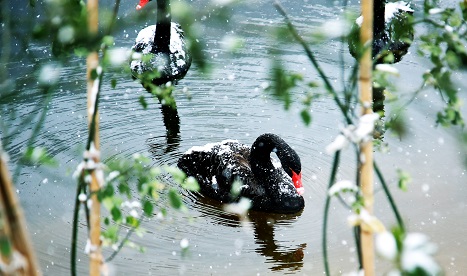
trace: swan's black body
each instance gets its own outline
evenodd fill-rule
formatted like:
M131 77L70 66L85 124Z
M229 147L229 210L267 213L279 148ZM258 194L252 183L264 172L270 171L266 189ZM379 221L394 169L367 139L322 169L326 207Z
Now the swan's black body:
M402 1L386 3L386 0L376 0L374 3L373 37L372 54L373 58L376 59L376 63L398 63L408 51L414 36L413 27L411 23L411 18L413 11L407 3ZM352 28L349 38L349 49L352 56L357 59L359 58L359 52L363 48L360 42L359 32L363 17L359 17ZM392 60L386 58L390 52L393 56Z
M194 147L187 151L178 161L179 168L189 175L196 178L200 186L200 193L214 199L227 203L236 201L241 197L246 197L252 200L252 209L268 212L281 213L294 213L304 209L304 200L298 191L302 192L300 175L301 169L300 159L296 152L279 137L273 134L263 134L256 139L251 148L234 140L226 140L219 143L209 144L203 147ZM242 184L239 195L232 196L232 183L236 180L240 180ZM271 152L275 152L280 160L281 166L272 163ZM293 183L292 178L299 181L298 186Z
M151 55L149 61L144 57L132 60L130 65L133 76L137 78L142 78L144 73L158 72L157 76L152 77L152 83L159 85L164 84L170 81L175 82L181 79L185 76L191 65L191 57L188 51L188 47L185 42L184 34L179 24L171 22L170 9L170 4L168 0L157 0L157 24L149 26L140 31L132 48L135 53L140 53L143 55ZM144 1L144 5L149 1ZM140 8L143 6L137 6Z

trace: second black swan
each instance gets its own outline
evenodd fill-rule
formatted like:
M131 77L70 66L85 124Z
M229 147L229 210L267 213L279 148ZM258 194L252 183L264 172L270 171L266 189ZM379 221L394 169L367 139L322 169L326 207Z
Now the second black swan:
M141 78L144 73L153 72L156 74L152 79L152 83L156 85L164 84L170 81L175 82L181 79L185 76L191 65L191 55L189 54L188 47L185 41L184 33L179 24L171 21L170 0L157 0L157 24L149 26L140 31L132 48L135 53L139 53L143 55L151 55L149 59L143 56L139 58L132 60L130 65L132 74L135 78ZM141 0L136 9L141 10L150 0Z
M386 0L375 0L373 10L374 15L373 24L373 34L372 55L377 64L384 63L398 63L408 51L414 37L413 27L411 21L413 10L407 2L399 1L386 3ZM359 50L363 48L360 43L360 29L363 19L361 15L356 21L352 28L349 40L349 49L352 56L357 59L359 58ZM392 55L392 58L388 58L388 55Z
M304 191L301 178L301 163L298 154L281 138L274 134L262 134L256 140L251 147L240 143L235 140L225 140L221 142L208 144L200 147L192 147L178 160L178 167L188 175L196 178L200 186L200 193L211 198L227 203L238 201L241 196L251 199L253 210L276 213L295 213L301 211L305 204L302 195ZM240 180L242 184L239 194L234 196L231 191L234 180ZM275 161L271 156L272 151L276 154L280 162Z

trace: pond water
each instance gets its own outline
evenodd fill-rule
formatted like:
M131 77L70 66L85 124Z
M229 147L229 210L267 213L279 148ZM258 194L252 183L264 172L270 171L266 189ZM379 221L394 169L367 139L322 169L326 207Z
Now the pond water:
M124 72L109 73L103 86L100 108L102 158L127 157L140 153L152 157L154 165L173 164L190 147L231 138L250 145L261 133L272 132L281 136L298 152L302 161L306 206L302 213L288 216L253 213L243 228L237 218L228 214L215 202L199 198L180 189L189 212L169 211L166 220L149 219L143 223L145 233L143 237L132 236L132 240L146 247L145 254L126 247L108 266L113 275L155 275L247 275L290 274L318 275L323 273L321 238L324 201L333 158L323 151L337 134L342 117L331 99L318 99L312 106L313 123L308 127L304 126L299 115L302 107L296 102L289 111L284 111L283 105L262 91L261 85L269 81L268 70L270 63L268 50L276 46L269 37L270 28L284 23L269 1L253 1L247 6L242 6L234 11L233 24L218 25L208 20L203 34L209 59L214 67L210 75L203 74L194 66L178 85L175 92L180 120L179 128L167 135L159 104ZM376 159L386 176L409 230L428 234L440 249L436 257L448 275L466 275L467 269L466 240L462 232L467 228L466 211L466 171L455 132L435 126L436 111L440 110L439 97L434 91L428 90L421 94L405 113L409 135L401 139L388 134L385 138L391 149L387 154L376 153ZM16 188L25 212L29 228L44 275L63 275L68 273L72 216L76 183L71 175L80 161L87 135L85 77L85 61L77 58L63 72L61 84L50 105L43 130L37 138L35 145L48 148L61 165L59 168L27 167L22 170ZM353 238L346 221L349 212L336 201L332 201L328 235L331 271L335 274L356 270L357 263ZM284 5L301 32L306 32L326 21L337 18L342 11L334 3L323 1L299 1ZM318 60L338 88L340 84L339 52L344 50L348 69L353 63L346 47L342 48L336 40L313 46ZM416 46L412 46L411 51L397 66L401 75L396 81L403 94L413 92L421 82L421 74L428 68L415 54ZM317 74L299 46L287 45L283 58L288 69L304 74L306 80L318 80ZM39 98L32 75L17 76L31 91L27 97L18 97L7 109L17 111L16 118L21 118L34 111ZM376 188L375 214L389 227L396 224L379 184ZM227 54L220 43L225 35L232 32L245 38L245 47L234 56ZM120 29L116 36L116 47L130 48L138 31L145 25L139 23L131 28ZM12 162L16 161L32 130L26 129L15 137L8 148ZM342 157L338 179L354 179L354 157L350 149ZM86 227L83 219L80 225L79 274L84 274L88 268L87 256L83 253L86 237ZM413 178L407 193L397 190L397 167L408 171ZM119 22L130 21L136 2L126 1L121 5ZM141 108L138 99L142 94L150 103L147 111ZM189 243L189 250L183 255L180 243L185 238ZM21 61L12 60L11 67L20 72L22 67ZM117 78L118 86L112 90L109 78ZM49 51L46 47L37 45L36 51ZM192 5L204 8L205 0ZM191 93L191 99L182 91L185 87ZM466 75L455 76L460 79Z

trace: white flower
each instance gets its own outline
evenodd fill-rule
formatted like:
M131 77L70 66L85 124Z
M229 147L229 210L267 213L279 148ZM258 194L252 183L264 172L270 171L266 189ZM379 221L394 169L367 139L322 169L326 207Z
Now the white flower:
M331 196L333 196L341 192L356 192L358 191L358 187L352 182L348 180L341 180L332 185L330 189L328 190L328 194Z
M454 31L453 27L449 25L446 25L444 26L446 31L450 33L452 33Z
M113 171L111 172L110 172L106 179L106 182L109 182L113 180L120 175L120 172L118 171Z
M432 15L440 13L442 13L444 10L440 8L434 8L429 10L429 14Z
M114 48L109 50L108 49L109 59L111 65L116 66L120 66L129 62L130 57L134 57L135 55L134 53L133 56L131 50L124 48Z
M353 142L359 142L363 140L368 138L369 135L373 132L375 124L375 121L379 119L379 115L376 113L372 113L370 114L366 114L360 117L359 123L357 127L354 132L355 137L357 140Z
M375 68L376 70L394 75L399 76L399 72L398 69L393 66L389 64L377 64Z
M331 155L340 150L344 149L348 146L349 142L347 138L344 135L340 134L339 134L332 143L327 146L326 146L325 150L327 154Z
M335 20L328 20L323 23L320 27L320 33L324 35L328 38L333 38L345 36L349 33L350 27L347 22L347 21L339 19Z
M127 207L131 209L135 208L140 209L142 205L141 204L139 201L124 201L121 205L122 208Z
M379 255L388 260L394 261L397 256L397 246L396 241L392 233L388 232L389 231L385 231L381 233L379 233L376 237L375 243L376 251L377 251Z
M357 126L351 125L341 129L341 134L337 136L333 142L327 146L325 150L328 154L332 154L347 147L349 142L358 143L368 140L371 134L373 133L376 120L380 119L378 113L372 113L360 116L359 122Z
M132 209L129 213L132 217L138 219L139 217L139 213L134 209Z
M89 255L91 253L95 252L98 248L97 246L92 244L90 240L91 239L87 239L86 245L85 246L84 253Z
M81 202L85 202L87 199L87 195L84 193L80 193L78 197L78 200Z
M83 161L79 163L76 169L73 173L72 176L74 179L78 179L78 178L81 174L84 169L85 165L84 161Z
M375 233L380 233L386 230L385 229L385 228L381 221L377 218L369 213L366 209L361 209L359 214L354 214L350 215L347 219L350 226L361 226L361 228L365 231L367 231Z
M61 66L57 64L51 63L47 64L46 64L41 68L38 79L39 83L43 85L53 85L57 83L60 77L61 71Z
M74 40L75 32L74 28L72 26L68 25L67 25L60 28L57 35L58 39L61 43L70 43Z
M431 256L436 252L437 248L433 243L431 243L426 235L419 233L408 233L403 242L403 250L401 258L401 266L404 271L412 272L418 268L422 269L430 275L436 275L440 273L440 268Z
M131 60L132 60L135 61L133 60L141 61L143 57L143 54L139 52L132 52L131 56Z

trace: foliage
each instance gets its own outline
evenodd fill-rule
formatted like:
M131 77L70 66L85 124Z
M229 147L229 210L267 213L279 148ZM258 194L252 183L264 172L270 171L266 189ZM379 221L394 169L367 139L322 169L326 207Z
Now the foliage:
M423 78L425 84L432 86L439 91L442 98L445 103L443 110L437 113L437 122L443 126L454 125L464 126L465 125L460 108L462 104L458 94L457 86L452 79L452 75L455 70L467 68L467 51L465 45L467 45L467 15L467 8L464 1L459 3L460 11L454 8L450 8L440 9L438 0L426 0L424 3L424 18L417 23L425 23L428 29L426 33L420 36L420 46L418 53L422 56L426 56L431 62L433 67L424 74Z
M96 172L101 176L102 188L96 193L107 211L102 223L105 229L102 233L103 243L118 251L124 243L142 250L144 249L128 241L128 236L121 237L122 229L129 228L141 233L141 223L144 218L159 214L166 215L167 211L164 199L174 209L186 211L181 196L176 188L168 187L164 177L167 173L180 186L189 190L195 190L199 188L195 180L174 167L152 167L148 158L140 155L133 156L130 160L114 158L104 164L93 160L99 153L92 148L93 136L90 132L84 160L76 172L78 183L76 198L77 206L89 207L91 193L87 187L90 173ZM8 150L8 139L32 121L35 113L40 115L14 175L19 176L21 165L58 165L45 148L34 146L35 137L40 130L47 112L47 106L60 79L60 69L74 58L81 58L93 51L100 51L102 72L91 72L93 78L101 83L104 73L114 69L129 72L127 64L132 53L126 51L116 65L112 49L114 42L112 35L117 12L104 19L105 25L102 32L90 34L88 30L87 12L83 1L70 1L55 0L47 1L41 6L45 11L45 15L36 20L32 32L34 41L50 43L50 49L53 56L50 63L34 66L42 96L37 109L16 128L10 131L4 120L0 122L2 129L2 142ZM379 231L385 229L376 217L366 216L357 177L356 183L333 192L332 188L341 186L335 180L340 161L339 154L349 144L355 151L357 165L361 164L359 142L364 139L371 139L374 124L355 140L355 134L362 124L359 120L356 84L357 74L355 70L350 74L341 91L336 90L316 60L307 42L302 39L284 12L279 10L286 20L287 27L280 27L276 33L276 39L290 42L293 38L302 46L310 61L318 72L320 80L307 81L305 76L289 71L280 56L280 49L271 49L271 84L264 87L276 98L283 102L285 109L290 109L298 98L301 103L300 115L305 125L312 123L311 106L316 99L329 95L336 103L344 119L345 126L340 129L342 139L330 153L335 155L331 173L329 193L326 198L325 220L323 224L323 248L327 270L326 235L327 212L331 196L343 201L352 213L353 226L372 226ZM460 2L460 9L450 8L440 9L438 0L425 0L423 18L414 20L411 24L423 24L427 32L416 35L419 42L418 54L428 58L432 66L423 76L421 88L414 92L414 96L428 86L434 87L440 94L445 105L437 114L436 121L442 126L456 125L465 126L461 111L462 104L457 83L453 79L454 71L466 69L467 63L467 25L467 8L465 2ZM194 13L188 3L177 1L172 5L173 15L187 33L195 63L202 72L209 72L209 64L202 48L203 29L200 24L204 20L218 20L223 23L229 15L228 5L219 4ZM390 259L398 270L406 275L426 275L434 272L418 265L408 269L403 265L405 244L410 235L406 230L384 179L375 162L376 173L398 222L398 226L389 234L395 243L397 249ZM141 81L146 88L164 104L176 108L173 85L155 86L150 82L156 73L144 75ZM375 86L387 88L393 92L391 100L395 102L400 100L391 83L396 74L387 67L381 67L374 72ZM5 69L0 69L0 103L7 103L20 88L19 83L6 77ZM384 125L400 135L405 133L403 115L389 116ZM338 38L344 43L356 34L351 29L351 24L342 24ZM411 179L405 171L398 170L398 187L405 191ZM3 255L11 252L9 241L0 236L0 249ZM325 34L316 32L312 37L316 45L329 37ZM4 64L8 59L8 43L3 43L1 60ZM430 250L423 253L430 258L434 252L431 244L423 239ZM18 35L22 40L22 47L27 49L29 38ZM145 96L137 98L143 108L147 108ZM143 19L152 14L144 9L139 18ZM237 39L232 51L241 47L241 39ZM354 45L358 54L365 48L361 45ZM114 79L110 81L112 88L118 87L118 83ZM395 60L387 54L384 59L387 63ZM6 18L7 10L2 7L2 19ZM15 116L2 106L3 113ZM35 0L29 0L30 7L35 7ZM118 11L119 0L116 0L114 11ZM31 52L25 51L33 61L34 56ZM7 37L8 24L3 35ZM95 112L99 108L96 98ZM347 202L341 197L345 194Z
M384 124L386 128L391 129L400 136L406 133L402 112L403 108L407 107L421 90L430 85L440 92L445 103L444 109L438 113L436 121L444 126L453 125L463 126L464 122L460 111L461 105L458 86L452 79L453 71L465 67L467 41L465 40L467 31L465 2L460 3L460 10L450 8L440 9L437 1L424 1L425 14L421 20L406 18L402 24L392 26L392 31L397 33L395 40L410 44L414 37L411 33L414 24L423 24L428 27L425 34L418 34L420 55L428 57L434 66L423 75L423 82L410 100L390 115ZM297 43L301 45L325 86L313 89L327 91L332 97L342 113L346 126L341 128L336 140L330 144L326 150L330 154L334 154L334 160L329 183L329 193L325 204L323 228L323 251L326 274L329 274L329 263L327 257L327 222L331 196L336 197L354 213L349 218L352 226L365 227L374 232L388 233L380 221L366 212L361 194L358 172L356 178L358 183L354 184L348 181L334 183L340 160L340 152L350 144L355 148L357 164L362 164L360 141L370 138L377 120L370 123L364 135L359 139L354 138L361 128L362 121L356 122L358 115L353 113L361 103L356 101L358 93L354 84L356 77L355 71L350 75L349 86L344 85L343 91L336 91L329 82L329 78L319 65L309 45L320 42L327 36L324 34L310 43L304 41L295 29L290 19L280 4L276 0L275 7L284 18L289 32ZM411 238L418 235L407 233L401 217L382 174L375 161L374 168L378 179L387 197L399 224L390 235L397 245L392 258L398 271L404 275L436 275L442 272L431 256L436 251L424 235L423 240L426 246L420 243L419 247L428 248L425 252L407 253ZM288 73L280 62L277 67L280 56L274 56L272 75L273 88L268 88L276 98L283 101L287 110L298 97L290 92L299 87L293 73ZM374 89L386 90L393 105L402 99L396 92L392 79L398 76L398 70L386 64L375 65L374 78ZM367 46L359 42L357 29L354 23L351 30L346 24L340 24L345 29L340 31L342 45L348 42L351 53L358 59ZM399 188L406 191L411 180L411 176L400 168L397 172L399 176L398 183ZM383 56L374 56L374 64L397 62L392 55L382 50ZM302 119L307 126L311 120L301 113ZM341 195L350 191L351 195L346 202ZM419 256L425 263L415 263ZM304 103L309 107L313 98ZM300 76L300 82L304 81L305 76ZM359 240L356 236L356 243L359 248ZM361 261L360 250L358 248L359 260ZM383 242L383 248L389 244ZM376 140L380 146L383 142ZM284 32L280 26L280 33Z
M10 31L16 36L23 38L20 44L33 62L35 57L28 48L32 42L48 46L51 53L50 62L33 67L38 72L32 73L38 76L38 86L43 94L43 100L38 102L38 112L31 112L17 128L10 128L6 121L1 121L2 133L2 143L10 141L11 137L27 126L38 113L39 118L27 143L27 147L16 168L14 178L20 174L22 165L58 165L45 148L33 145L37 136L41 129L47 113L47 106L50 102L60 80L61 70L68 63L82 58L95 51L100 53L100 66L90 72L90 76L97 84L95 103L90 109L92 114L98 113L99 93L106 72L114 70L129 72L128 66L131 52L112 49L115 44L112 36L120 2L116 0L112 12L102 11L104 25L102 31L95 33L89 31L87 10L84 1L53 0L44 2L40 7L35 5L35 1L30 1L30 15L37 13L41 16L31 16L31 24L25 24L24 28L33 26L32 30L23 29L28 35L17 35L18 29L24 27L13 18L9 18L9 0L2 3L2 24L3 28L1 61L7 63L10 51ZM165 215L167 211L162 199L167 197L169 206L180 211L186 210L177 188L167 189L162 175L170 175L173 180L183 188L190 190L197 190L198 186L194 178L187 178L184 173L173 167L159 167L151 168L150 160L137 154L130 160L115 158L105 164L98 162L100 152L94 148L94 127L97 117L93 114L84 159L75 172L78 182L74 220L72 247L72 266L76 261L77 229L80 205L87 210L92 206L91 193L88 187L91 174L97 174L102 186L97 192L98 199L108 212L102 221L105 229L102 233L103 244L111 246L118 252L123 244L139 247L128 241L129 236L120 237L122 227L129 227L140 233L141 219L152 216L156 212ZM187 32L195 61L201 69L206 70L207 66L196 31L195 17L184 14ZM16 93L27 92L8 77L7 69L0 68L1 103L8 103ZM164 86L149 85L149 89L163 104L176 107L173 94L174 86L169 84ZM9 253L9 241L0 241L2 253ZM146 100L142 97L138 99L143 108L147 107ZM184 5L186 11L191 10L185 2L176 2L178 6ZM115 88L118 84L115 79L110 79L111 88ZM72 274L76 272L76 267L72 267ZM6 110L5 114L16 115ZM4 112L6 105L1 105ZM17 24L9 25L10 21ZM7 151L9 145L5 143ZM125 27L124 22L120 27Z
M139 154L135 154L131 160L123 159L115 159L108 161L103 171L104 175L104 185L98 192L98 198L108 212L108 215L102 217L106 230L102 232L103 238L103 244L117 249L121 240L119 233L122 227L128 227L137 229L141 231L139 228L144 217L151 217L156 213L161 213L163 218L166 213L166 208L158 203L166 192L164 192L166 185L163 180L163 175L169 173L176 183L189 190L197 191L199 187L196 181L192 178L187 178L185 174L177 168L168 166L162 167L151 167L150 159ZM168 197L171 207L181 210L185 210L180 195L176 189L172 188L168 192ZM79 195L81 201L85 202L89 200L90 196L89 191L85 194ZM88 175L85 171L84 179L89 179Z

